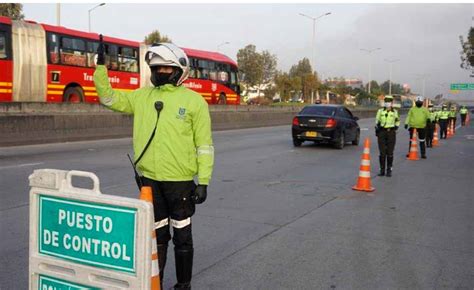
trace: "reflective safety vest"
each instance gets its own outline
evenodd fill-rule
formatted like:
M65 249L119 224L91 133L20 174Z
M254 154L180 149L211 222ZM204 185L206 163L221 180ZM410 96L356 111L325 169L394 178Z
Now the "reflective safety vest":
M461 108L460 111L461 116L462 115L466 115L468 112L467 108Z
M377 125L383 128L392 128L396 126L399 126L400 124L399 116L397 110L393 109L390 111L385 108L382 108L378 110L376 117L376 125Z
M446 110L442 110L444 111L440 111L439 114L439 119L442 120L447 120L449 118L450 112Z
M456 117L456 111L455 110L451 110L449 113L449 117L454 118Z
M429 118L431 122L436 122L438 118L438 116L437 112L433 112L435 111L431 112L430 113L430 118Z

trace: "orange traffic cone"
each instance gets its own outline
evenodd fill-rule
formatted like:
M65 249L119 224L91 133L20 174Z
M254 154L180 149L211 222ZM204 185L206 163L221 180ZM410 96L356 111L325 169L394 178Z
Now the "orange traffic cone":
M452 128L453 122L451 121L449 121L447 133L447 138L449 138L453 137L453 133L452 129L453 127Z
M416 129L414 129L411 141L410 151L408 156L407 160L419 160L418 153L418 147L417 143L418 138Z
M358 180L356 185L352 187L353 190L371 192L375 190L376 189L371 186L370 169L370 143L369 138L366 138L364 145L364 149L361 161Z
M438 129L438 124L435 124L434 133L433 137L432 146L435 147L439 146Z
M158 261L157 245L156 238L156 232L154 229L152 232L152 255L151 264L152 262L151 290L161 290L160 277ZM151 187L147 186L142 186L141 189L140 196L140 200L143 200L148 202L153 203L152 191Z

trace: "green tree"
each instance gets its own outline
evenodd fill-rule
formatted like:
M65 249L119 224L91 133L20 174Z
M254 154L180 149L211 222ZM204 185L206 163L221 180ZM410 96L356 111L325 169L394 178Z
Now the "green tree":
M263 63L263 83L270 83L274 78L276 74L277 63L277 59L276 55L272 54L267 50L263 51L262 51L261 55Z
M256 46L251 44L250 44L245 47L239 50L237 54L237 61L241 75L241 80L249 86L251 87L254 86L259 85L263 82L264 76L264 60L261 54L256 51Z
M400 84L392 82L391 88L392 86L391 93L394 94L403 94L403 86ZM391 81L387 80L380 85L380 88L383 93L383 94L388 95L390 91L390 82Z
M461 55L461 68L468 70L472 70L474 74L474 27L470 27L470 29L466 40L465 42L463 36L460 36L460 40L462 48Z
M157 30L155 30L146 36L144 40L145 44L150 45L154 43L158 43L163 42L171 43L172 42L171 38L165 35L163 35Z
M290 78L295 78L295 77L300 79L302 94L303 92L303 98L307 100L311 95L314 92L319 89L320 83L316 72L313 72L310 62L308 58L304 58L297 63L299 64L294 65L290 68L289 75Z
M18 3L0 3L0 16L6 16L12 18L10 19L19 20L25 19L22 11L23 7L23 5Z

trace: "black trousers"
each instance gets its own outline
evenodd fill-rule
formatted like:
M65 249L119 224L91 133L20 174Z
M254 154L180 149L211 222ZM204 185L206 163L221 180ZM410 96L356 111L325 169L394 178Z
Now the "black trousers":
M462 114L460 115L461 117L461 125L464 126L465 126L465 123L467 114Z
M393 154L396 142L396 131L393 129L389 130L385 129L381 129L379 133L378 134L378 141L379 155L382 156L393 156Z
M432 143L434 135L435 125L437 123L432 122L428 122L426 128L426 143L427 147L432 147Z
M171 238L170 231L170 223L173 228L173 243L178 250L191 250L193 246L191 218L195 211L195 205L191 198L191 196L196 187L194 181L165 182L161 182L143 177L143 182L144 186L152 186L156 234L157 245L167 245Z
M441 119L439 120L440 130L440 139L446 139L447 137L448 120L446 119Z
M421 155L424 156L426 155L426 143L425 145L426 137L426 128L416 128L417 133L418 135L418 139ZM409 149L408 153L409 152L411 147L411 140L413 136L414 127L409 129L410 134Z

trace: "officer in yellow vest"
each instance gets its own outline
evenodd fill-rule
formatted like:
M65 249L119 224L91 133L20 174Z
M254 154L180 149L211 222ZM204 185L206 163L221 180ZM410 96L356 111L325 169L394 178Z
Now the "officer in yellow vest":
M431 148L434 135L434 131L436 128L436 124L438 120L437 117L437 112L434 111L433 106L431 103L428 107L428 109L430 113L427 124L426 129L426 146L429 148Z
M449 118L449 112L447 109L447 105L445 104L442 105L442 110L440 111L438 115L438 119L440 127L440 139L446 139L447 137L447 129Z
M400 124L399 115L397 111L393 107L393 96L387 95L384 99L384 108L379 109L376 116L376 135L378 139L379 156L380 168L380 172L377 176L385 176L385 171L387 177L392 177L393 154L396 141L396 131Z
M466 106L462 106L460 110L461 121L461 125L464 126L465 126L465 123L468 112L468 108L467 110Z
M456 106L452 105L451 106L449 114L449 125L451 125L452 123L453 133L455 133L456 121L457 117L457 113Z

